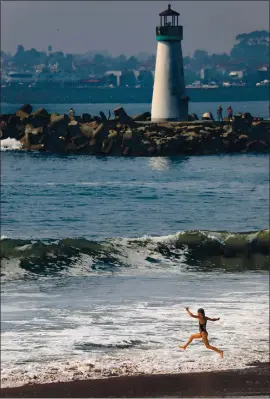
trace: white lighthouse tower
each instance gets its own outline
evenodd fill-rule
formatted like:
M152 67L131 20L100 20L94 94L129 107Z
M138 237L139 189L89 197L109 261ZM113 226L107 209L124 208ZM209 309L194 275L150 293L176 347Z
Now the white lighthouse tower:
M171 9L170 3L168 9L160 14L160 26L156 26L156 38L158 42L157 51L155 73L151 115L152 121L175 121L188 120L188 102L189 98L185 96L185 87L183 61L181 42L183 38L183 27L178 24L179 13Z

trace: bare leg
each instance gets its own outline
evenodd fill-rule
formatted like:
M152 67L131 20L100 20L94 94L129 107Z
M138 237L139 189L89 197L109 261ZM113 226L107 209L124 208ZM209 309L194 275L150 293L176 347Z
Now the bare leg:
M182 349L185 350L189 344L194 340L192 339L197 339L202 338L201 334L199 333L195 334L192 334L189 339L186 343L185 345L181 346L178 347Z
M207 348L216 352L219 353L220 357L223 358L223 351L218 349L218 348L215 347L210 345L208 339L207 335L206 333L202 333L202 339L206 347Z

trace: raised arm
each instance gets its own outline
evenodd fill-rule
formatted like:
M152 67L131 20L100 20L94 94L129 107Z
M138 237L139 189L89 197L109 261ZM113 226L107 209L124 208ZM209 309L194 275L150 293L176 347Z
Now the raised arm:
M213 321L217 321L221 319L219 318L214 318L206 317L206 320Z
M193 314L189 309L189 307L187 307L185 308L189 315L194 318L198 318L198 316Z

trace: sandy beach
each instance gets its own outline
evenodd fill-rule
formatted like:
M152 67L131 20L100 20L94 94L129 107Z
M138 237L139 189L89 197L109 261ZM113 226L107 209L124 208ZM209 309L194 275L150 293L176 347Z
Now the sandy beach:
M129 398L136 397L219 397L266 396L270 394L269 377L269 363L261 363L250 368L241 370L232 370L217 372L188 373L167 375L148 375L110 378L104 379L63 382L44 384L36 384L13 388L6 388L1 390L1 397L26 397L31 398L35 397L44 398L54 397L58 398L67 397L72 397L76 398L83 397L125 397Z

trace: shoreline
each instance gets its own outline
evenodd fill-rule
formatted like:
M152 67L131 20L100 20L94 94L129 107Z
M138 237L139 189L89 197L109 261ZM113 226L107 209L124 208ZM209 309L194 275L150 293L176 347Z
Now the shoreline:
M150 375L129 376L119 377L110 377L105 379L85 380L76 380L65 382L60 382L26 385L20 387L6 388L1 389L1 397L5 398L12 397L25 397L30 398L37 397L41 398L84 397L124 397L128 398L141 397L146 397L150 398L159 397L217 397L266 396L270 394L269 368L270 362L249 364L250 368L222 371L200 372L189 373Z

